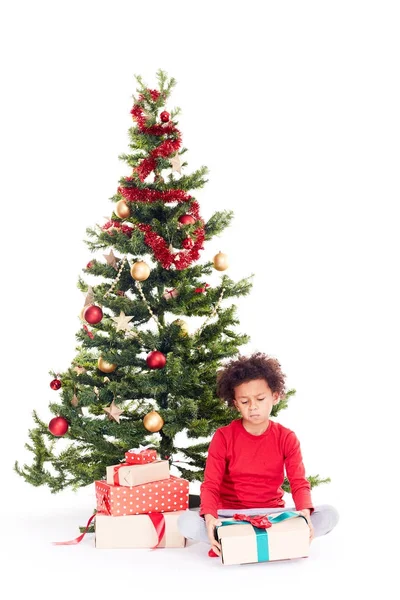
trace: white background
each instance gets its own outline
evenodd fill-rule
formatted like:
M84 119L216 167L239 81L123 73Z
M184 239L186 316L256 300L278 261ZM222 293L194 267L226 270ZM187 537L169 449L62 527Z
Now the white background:
M11 583L17 592L29 591L48 597L97 595L123 588L152 594L187 595L201 583L202 596L221 590L233 595L268 585L278 594L284 589L308 598L339 594L345 574L355 589L391 586L390 554L384 551L383 533L372 512L397 499L396 454L399 349L398 230L400 107L399 64L399 9L397 1L273 2L171 2L42 2L4 3L0 13L1 93L2 307L2 396L1 445L3 541ZM331 535L315 541L308 561L226 569L205 556L207 548L195 544L179 552L95 551L91 535L78 547L54 548L49 541L74 537L93 509L93 489L51 495L49 490L32 488L11 471L15 459L31 461L24 449L33 407L45 421L52 418L47 408L55 393L49 387L49 370L66 370L73 356L83 297L75 282L91 256L83 242L86 227L104 223L111 214L110 198L128 168L117 156L127 150L132 97L136 89L134 74L141 74L151 88L159 67L178 80L170 104L183 108L179 122L191 172L205 163L210 169L209 183L196 196L206 219L216 210L232 209L236 216L230 228L206 246L202 259L209 260L220 249L230 256L229 274L234 280L254 273L253 293L238 303L241 331L252 336L246 351L261 350L279 358L296 397L278 420L298 433L308 473L332 477L332 483L315 490L314 502L335 504L341 513L341 523ZM372 550L377 536L381 550Z

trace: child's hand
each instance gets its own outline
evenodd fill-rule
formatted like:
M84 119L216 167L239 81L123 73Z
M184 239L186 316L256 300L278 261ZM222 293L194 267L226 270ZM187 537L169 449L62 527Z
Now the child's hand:
M301 514L306 518L310 531L309 541L311 544L311 542L314 538L314 530L310 517L310 509L305 509L298 511Z
M222 524L220 520L214 517L210 514L206 514L204 518L205 518L206 527L208 536L211 546L212 550L219 556L221 556L221 546L217 540L215 539L214 534L216 526L220 526Z

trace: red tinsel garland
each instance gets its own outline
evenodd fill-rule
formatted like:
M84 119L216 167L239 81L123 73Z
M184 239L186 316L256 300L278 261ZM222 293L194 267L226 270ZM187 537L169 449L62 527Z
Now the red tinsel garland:
M129 238L132 236L133 231L133 227L130 225L113 220L111 220L107 222L102 226L102 230L107 231L111 236L113 233L113 229L118 229Z
M131 202L145 202L149 203L161 201L165 203L174 202L188 202L191 200L191 196L182 190L170 190L162 191L144 188L143 190L136 187L119 187L118 192L127 200ZM125 178L129 181L130 181L130 178Z
M142 202L146 203L159 202L191 202L187 212L202 224L193 233L194 238L186 238L185 245L189 246L192 242L192 246L177 252L171 252L165 239L154 231L149 224L140 224L134 225L144 233L144 242L152 249L155 259L160 262L163 267L167 269L173 266L179 270L183 270L200 257L200 252L203 248L205 237L204 222L199 213L199 205L190 195L179 189L162 191L151 189L140 189L136 187L132 177L124 178L129 187L119 187L118 191L128 202ZM170 139L166 139L145 158L141 162L135 169L139 178L142 182L157 166L156 158L160 157L167 158L179 150L181 143L181 134L172 122L165 122L161 124L146 125L148 119L145 115L143 107L145 98L142 93L130 112L138 125L139 130L145 134L157 136L170 136ZM132 228L125 226L117 221L110 221L103 226L103 230L108 230L111 235L114 227L119 228L127 235L132 235ZM153 102L160 97L158 90L148 90Z
M132 116L136 119L140 131L150 135L161 136L170 135L171 139L166 139L156 148L150 152L149 156L143 159L135 169L141 181L144 181L149 174L154 171L157 165L156 158L160 157L165 158L178 151L181 145L181 134L173 123L166 124L166 126L158 125L146 126L147 120L144 114L142 105L144 100L144 96L140 95L138 101L134 106L131 111ZM148 90L153 100L156 101L160 95L156 90Z
M156 259L167 269L173 265L179 270L183 270L200 257L200 250L202 250L205 237L205 232L203 227L197 228L192 234L196 237L193 241L193 246L189 249L176 252L177 253L170 252L169 247L163 237L154 232L151 226L146 224L137 224L136 227L145 233L144 241L152 250ZM133 227L122 224L117 221L110 220L103 225L102 229L112 235L114 228L119 229L128 237L132 237ZM199 215L199 206L197 202L193 202L188 212L193 215L196 220L203 221Z
M170 252L166 241L152 230L151 226L146 224L138 224L137 227L145 233L144 241L153 251L155 258L161 263L163 267L167 269L174 265L179 270L183 270L200 257L200 250L202 250L205 237L204 227L199 228L194 231L196 238L191 249L179 251L175 253Z
M157 90L150 90L150 89L148 90L153 100L154 101L155 101L159 98L160 94L161 93Z

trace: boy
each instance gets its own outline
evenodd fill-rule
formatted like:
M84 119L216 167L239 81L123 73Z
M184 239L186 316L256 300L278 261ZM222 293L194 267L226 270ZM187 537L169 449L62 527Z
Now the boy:
M218 517L230 517L239 512L246 515L269 514L282 511L284 506L282 484L284 480L284 468L288 478L295 507L285 509L299 511L306 517L310 530L310 543L314 536L321 536L331 531L338 521L338 513L334 507L327 505L314 507L311 498L309 482L306 478L299 442L294 432L269 419L271 411L285 391L285 377L277 360L261 353L256 353L251 356L231 360L217 375L217 393L220 398L235 406L241 417L216 431L210 443L203 481L200 490L200 510L189 510L180 516L177 526L186 538L210 543L212 551L220 557L221 551L220 545L214 536L216 526L222 524Z

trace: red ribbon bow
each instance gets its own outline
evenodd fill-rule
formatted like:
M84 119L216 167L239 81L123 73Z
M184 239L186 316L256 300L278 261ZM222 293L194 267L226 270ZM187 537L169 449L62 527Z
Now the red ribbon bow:
M262 529L266 529L272 526L271 522L269 520L267 515L256 515L252 516L241 514L234 514L233 519L240 521L246 521L255 527L261 528Z

